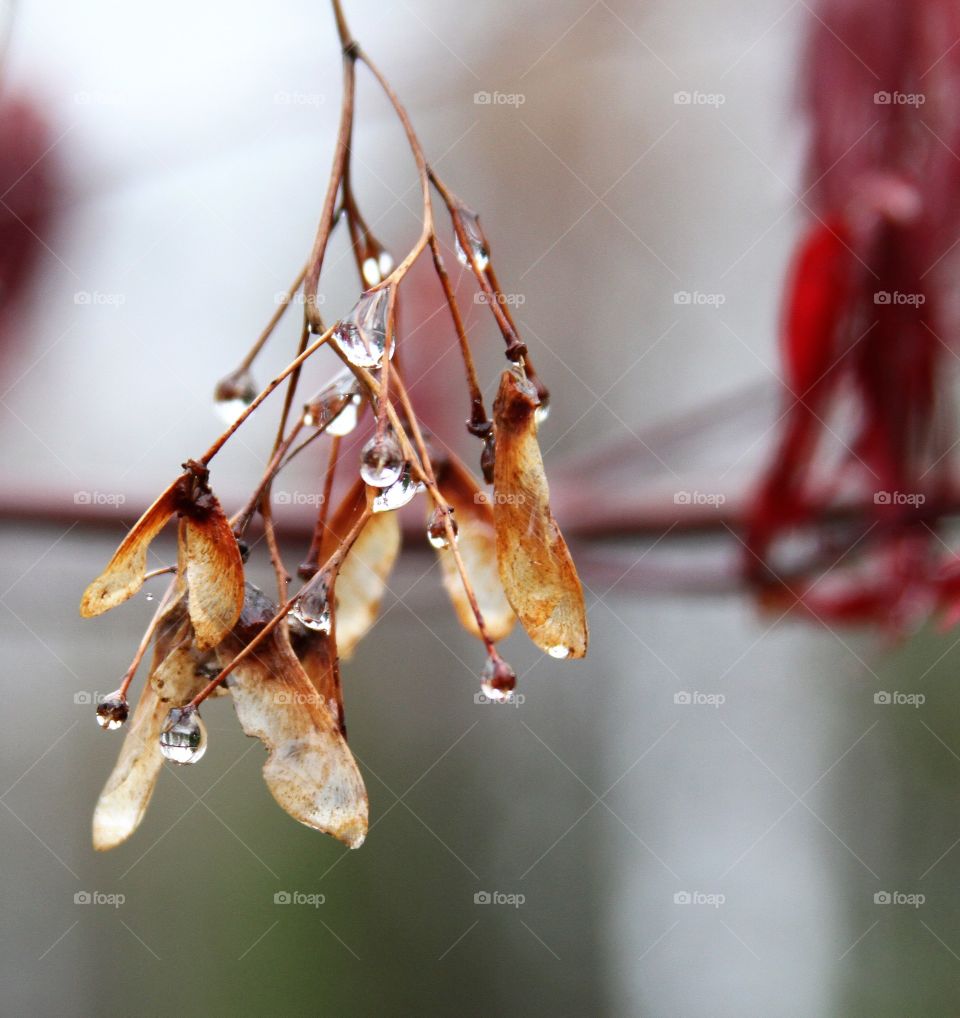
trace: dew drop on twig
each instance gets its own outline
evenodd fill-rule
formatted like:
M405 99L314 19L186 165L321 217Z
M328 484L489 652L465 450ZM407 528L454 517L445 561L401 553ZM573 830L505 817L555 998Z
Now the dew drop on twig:
M485 270L489 263L489 250L477 215L469 210L461 208L458 213L458 219L468 240L470 256L461 243L458 232L454 231L454 248L457 259L464 265L471 266L471 258L477 269L481 271Z
M404 464L403 471L399 478L387 487L384 487L374 499L372 506L373 512L385 512L397 510L408 504L415 496L425 490L425 486L420 482L413 479L410 464Z
M399 480L404 469L404 458L399 444L391 432L387 432L382 436L374 436L364 446L361 452L360 474L365 483L378 488L387 488Z
M127 702L120 692L120 690L116 690L103 699L96 707L96 717L98 725L105 730L112 731L120 728L128 718L129 712L129 707Z
M338 325L334 333L334 338L349 361L356 366L370 368L380 367L386 342L390 287L366 293Z
M173 708L169 712L159 738L161 754L168 760L178 764L190 764L198 762L204 755L207 745L207 735L206 728L196 708Z

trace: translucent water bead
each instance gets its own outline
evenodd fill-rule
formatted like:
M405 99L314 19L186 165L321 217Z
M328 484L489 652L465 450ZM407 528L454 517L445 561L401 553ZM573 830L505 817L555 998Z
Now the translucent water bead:
M404 466L403 453L397 440L391 432L386 432L382 437L374 436L364 446L361 452L360 474L365 483L378 488L387 488L400 479Z
M302 419L304 426L325 430L329 435L344 436L353 431L357 425L361 394L359 384L351 372L346 369L337 375L326 385L305 405Z
M160 736L160 751L167 760L179 764L191 764L199 761L204 755L207 745L207 737L206 728L196 708L175 708L170 710Z
M234 372L220 380L214 391L215 409L227 425L233 424L258 395L259 391L251 373L247 369Z
M454 248L456 256L463 265L470 266L472 260L480 271L485 270L489 263L489 250L477 214L462 207L458 215L459 221L467 238L470 256L461 243L459 235L455 229L454 238Z
M380 367L386 342L390 287L366 293L338 325L334 333L334 338L349 361L358 367L375 368Z

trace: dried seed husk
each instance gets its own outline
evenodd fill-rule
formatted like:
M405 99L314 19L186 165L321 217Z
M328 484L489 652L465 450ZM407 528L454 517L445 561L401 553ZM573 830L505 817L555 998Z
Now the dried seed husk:
M516 368L503 372L494 406L496 452L494 478L494 516L499 574L508 599L529 636L539 648L556 656L583 657L587 651L588 633L582 588L572 558L549 506L549 491L537 438L535 413L539 400L535 389Z
M312 828L330 834L353 849L362 845L368 826L368 799L359 770L336 721L287 642L274 632L234 669L228 682L238 717L246 735L260 739L270 752L262 772L267 785L279 805L293 818ZM246 602L237 627L216 651L222 667L226 665L275 614L276 608L260 591L248 584Z
M438 480L439 489L445 501L454 509L458 530L457 548L474 591L489 635L495 642L503 639L511 632L516 620L500 579L497 560L494 514L489 497L462 462L448 452L447 461ZM481 637L474 614L455 560L453 551L449 548L437 548L437 553L442 571L443 583L462 626L475 636Z
M348 659L375 621L386 586L386 582L400 550L400 528L396 512L375 513L369 518L340 567L335 580L337 639L337 648L341 658ZM349 491L331 519L322 541L319 556L321 564L331 556L347 536L366 507L368 494L363 481L357 481Z
M192 630L183 598L178 598L164 612L157 629L149 678L128 724L117 762L102 791L95 808L92 827L94 849L106 852L127 840L139 826L151 798L163 761L159 746L159 735L170 707L188 702L208 681L207 676L197 670L197 655L193 649Z

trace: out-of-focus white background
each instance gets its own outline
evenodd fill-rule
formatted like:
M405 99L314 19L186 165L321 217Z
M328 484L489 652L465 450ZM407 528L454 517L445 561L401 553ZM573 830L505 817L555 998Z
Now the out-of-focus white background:
M7 733L3 743L3 994L10 1013L354 1013L804 1015L943 1013L960 952L953 898L958 716L951 695L951 637L922 637L893 654L860 635L760 619L742 599L638 595L631 580L587 575L592 651L583 665L542 660L519 634L508 645L526 701L514 709L473 703L478 650L456 627L424 553L406 555L378 624L344 675L351 740L370 787L374 828L364 849L352 854L287 820L259 782L262 751L239 733L227 702L210 705L211 749L200 768L164 773L151 813L131 844L100 858L88 847L89 812L118 745L95 729L85 697L114 688L151 610L142 600L95 622L79 622L75 604L126 528L190 455L201 453L218 431L209 393L261 329L309 250L325 187L339 107L340 63L331 16L322 4L53 4L35 0L18 6L5 87L31 93L49 114L64 183L57 224L3 381L0 436L5 499L71 510L78 492L126 499L108 528L7 521L0 532ZM802 131L791 97L804 4L571 2L457 5L421 0L386 5L347 0L349 24L407 104L428 153L445 180L483 216L505 292L521 296L520 329L555 398L541 437L562 523L583 504L663 499L700 481L735 500L761 460L772 419L777 299L796 228ZM368 221L397 254L417 237L420 199L402 135L361 67L354 185ZM447 332L427 324L411 338L411 363L434 372L414 391L436 420L458 428L465 406ZM217 461L213 483L230 510L243 498L268 449L275 418L265 413ZM648 428L742 392L736 430L709 427L681 446L655 447L656 470L640 468ZM341 237L321 288L331 321L354 302L356 286ZM487 393L495 388L500 341L479 307L469 306ZM617 441L630 451L621 468L589 483L578 467ZM297 337L294 310L257 373L262 381L285 363ZM404 312L417 325L439 304L439 292L420 281ZM924 710L874 704L880 689L924 689ZM613 550L623 574L642 569L648 545L623 543ZM322 908L273 905L282 890L326 894ZM874 903L875 893L927 893L923 910ZM126 895L120 909L74 904L83 890ZM473 903L480 891L525 895L521 908ZM290 485L316 485L316 466L303 463ZM724 697L721 707L684 702L684 693ZM483 104L476 93L515 97Z

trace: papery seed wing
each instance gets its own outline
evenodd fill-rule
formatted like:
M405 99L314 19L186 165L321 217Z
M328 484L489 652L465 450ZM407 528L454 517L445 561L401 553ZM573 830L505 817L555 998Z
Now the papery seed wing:
M231 675L229 683L239 721L246 735L260 739L270 752L263 771L267 785L280 807L301 823L334 836L353 849L362 845L368 825L368 798L359 770L334 717L322 703L294 652L273 633ZM219 659L224 666L276 609L257 589L247 585L248 597L237 630L216 650Z
M494 407L496 446L493 510L499 573L508 599L528 634L539 648L558 657L584 657L588 640L585 608L581 585L568 549L549 507L549 493L536 433L535 412L538 400L534 386L510 369L503 373Z
M294 649L308 678L337 725L341 735L346 736L345 720L334 622L334 628L328 633L308 630L304 637L294 643Z
M105 569L86 589L81 600L80 613L85 617L96 616L120 604L136 593L143 584L146 568L148 546L163 528L177 507L178 489L182 481L178 477L144 513L124 539Z
M375 621L387 582L400 548L400 528L397 514L392 511L372 514L340 567L335 584L337 632L337 645L340 656L345 659L351 656L357 645ZM351 489L332 518L322 541L319 558L321 564L326 561L348 534L366 506L366 486L359 480Z
M183 602L179 599L167 609L158 627L150 675L129 723L117 762L98 800L93 817L93 843L96 850L105 851L114 848L130 837L140 824L153 792L163 761L159 746L159 734L171 705L188 702L208 680L196 671L196 659L190 652L192 632Z
M179 536L182 573L187 580L189 613L196 633L195 643L201 649L216 646L236 624L242 608L244 596L244 570L238 545L229 523L218 502L212 494L206 494L201 508L182 517Z
M513 628L516 617L503 589L498 570L494 516L489 498L462 463L448 452L448 460L439 482L440 491L447 503L454 508L459 535L457 547L476 596L486 626L494 642L504 639ZM480 633L452 551L448 548L437 549L444 584L461 624L478 638Z

